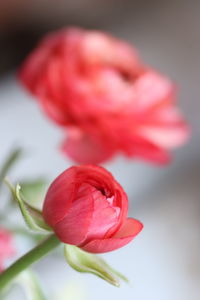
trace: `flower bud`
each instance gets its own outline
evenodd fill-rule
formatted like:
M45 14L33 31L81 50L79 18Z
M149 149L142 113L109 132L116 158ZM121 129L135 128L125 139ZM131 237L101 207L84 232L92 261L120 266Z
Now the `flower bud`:
M130 242L142 229L143 225L138 221L132 218L127 218L128 206L128 201L127 196L123 189L110 173L103 168L98 166L88 165L70 167L56 178L50 186L46 196L43 208L43 215L46 222L53 229L55 233L62 242L68 244L75 245L86 251L93 253L101 253L111 251L121 247Z

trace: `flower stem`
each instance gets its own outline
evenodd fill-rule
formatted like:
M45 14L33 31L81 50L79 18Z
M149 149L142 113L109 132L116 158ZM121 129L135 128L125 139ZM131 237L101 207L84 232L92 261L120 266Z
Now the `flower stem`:
M3 272L0 275L0 291L6 287L17 275L30 266L30 265L39 260L49 252L53 250L55 248L60 244L60 242L55 235L51 235L45 240L40 244L26 254L20 258L8 268Z

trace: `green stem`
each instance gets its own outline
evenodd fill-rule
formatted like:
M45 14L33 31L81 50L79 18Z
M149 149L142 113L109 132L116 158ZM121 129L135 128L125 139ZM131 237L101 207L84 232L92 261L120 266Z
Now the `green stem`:
M45 240L40 244L26 254L20 258L8 268L3 272L0 275L0 291L6 287L17 275L30 266L30 265L39 260L49 252L53 250L55 248L60 244L60 242L55 235L51 235Z

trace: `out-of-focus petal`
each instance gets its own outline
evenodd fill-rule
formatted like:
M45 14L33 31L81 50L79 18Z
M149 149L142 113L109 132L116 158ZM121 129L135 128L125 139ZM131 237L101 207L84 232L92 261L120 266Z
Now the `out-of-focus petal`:
M130 148L126 149L127 153L127 155L131 157L134 156L137 158L142 158L145 160L159 164L166 164L170 161L170 157L168 152L164 149L158 146L152 142L147 140L147 139L141 137L135 136L134 138L134 142L132 145L132 147L128 147Z
M189 134L189 130L186 124L179 125L169 126L164 127L160 126L154 127L155 126L144 127L140 129L138 133L142 136L156 145L158 145L161 147L170 149L181 145L188 139Z
M29 89L29 91L35 94L37 90L37 85L38 83L44 67L48 58L49 49L45 48L42 47L37 49L32 53L30 54L23 64L19 72L19 78L24 85Z
M107 146L102 144L86 134L85 134L77 129L73 130L70 130L68 138L64 141L61 147L61 150L71 158L77 162L83 164L87 163L92 164L98 164L104 161L109 159L114 155L114 151L108 147Z
M15 253L14 242L13 243L13 238L11 233L5 229L1 227L0 230L0 272L3 270L4 266L4 261L8 258L12 257Z
M173 95L174 87L169 79L156 72L152 70L147 71L142 74L135 83L134 87L135 91L135 94L133 108L137 113L142 113L150 109L155 108L167 101L168 102L172 102L173 98L174 99Z
M41 106L42 108L45 112L53 121L61 126L67 126L69 123L70 125L70 120L67 115L63 113L63 110L62 110L51 101L51 99L48 99L45 95L41 100Z

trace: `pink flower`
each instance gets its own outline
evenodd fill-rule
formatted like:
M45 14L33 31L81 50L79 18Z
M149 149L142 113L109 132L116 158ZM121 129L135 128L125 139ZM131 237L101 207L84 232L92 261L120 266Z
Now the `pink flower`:
M12 236L11 233L6 230L2 228L0 228L0 273L3 269L3 268L5 260L11 257L15 254L15 250L13 244Z
M75 245L89 252L96 253L101 253L111 251L121 247L130 242L142 229L143 225L138 221L132 218L127 218L128 206L128 202L127 195L119 184L108 171L101 167L90 165L83 165L69 168L56 178L51 185L46 196L43 208L43 212L44 218L48 225L52 227L55 233L62 242L69 244Z
M135 49L126 43L101 32L84 30L77 28L69 28L47 35L25 61L20 72L20 78L24 85L35 95L46 114L59 125L67 129L68 135L62 145L62 150L79 163L99 163L120 152L130 157L138 157L158 163L166 163L169 159L168 150L181 145L186 141L188 134L188 128L175 104L175 87L169 79L142 63Z

